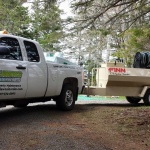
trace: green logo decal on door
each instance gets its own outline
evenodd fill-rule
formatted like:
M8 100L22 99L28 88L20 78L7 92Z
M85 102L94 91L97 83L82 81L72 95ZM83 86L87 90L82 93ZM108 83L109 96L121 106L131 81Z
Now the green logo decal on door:
M12 71L0 70L0 82L20 82L22 77L22 72L20 71Z

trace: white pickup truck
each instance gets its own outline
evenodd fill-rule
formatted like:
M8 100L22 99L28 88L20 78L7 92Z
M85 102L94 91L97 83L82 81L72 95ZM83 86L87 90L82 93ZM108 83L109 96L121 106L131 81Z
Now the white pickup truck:
M0 107L8 105L13 105L16 107L26 107L29 103L38 102L43 102L48 101L52 99L56 101L56 105L62 110L72 110L74 106L77 99L78 93L81 93L83 89L82 67L75 65L62 64L55 62L46 61L41 47L38 42L28 39L21 37L11 35L7 34L0 34Z

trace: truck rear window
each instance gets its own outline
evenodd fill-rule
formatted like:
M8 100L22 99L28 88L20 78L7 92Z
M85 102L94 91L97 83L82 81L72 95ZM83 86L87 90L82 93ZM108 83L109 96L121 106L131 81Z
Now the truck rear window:
M28 61L33 62L39 62L40 60L40 59L37 48L35 44L29 41L24 41L24 44L26 49L28 60Z

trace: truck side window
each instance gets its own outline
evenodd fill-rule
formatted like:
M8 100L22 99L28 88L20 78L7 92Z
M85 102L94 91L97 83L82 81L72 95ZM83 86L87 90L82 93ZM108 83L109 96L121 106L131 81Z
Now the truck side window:
M21 51L19 43L17 39L9 37L1 37L0 40L0 59L4 59L19 60L23 60Z
M28 60L28 61L33 62L39 62L40 60L40 59L37 48L35 44L29 41L24 41L24 44L26 49Z

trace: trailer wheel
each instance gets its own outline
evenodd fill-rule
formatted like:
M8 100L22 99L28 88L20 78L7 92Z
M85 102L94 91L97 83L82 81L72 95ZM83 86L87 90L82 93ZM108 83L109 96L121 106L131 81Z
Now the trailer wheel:
M146 92L146 93L143 99L144 103L146 106L150 106L150 90L149 88Z
M76 98L75 93L76 93L74 89L71 85L67 84L65 84L62 89L61 93L59 97L56 101L56 104L58 108L62 110L69 111L73 109L75 104L75 96Z
M138 104L141 100L141 98L133 97L127 96L126 98L129 103L134 104Z

